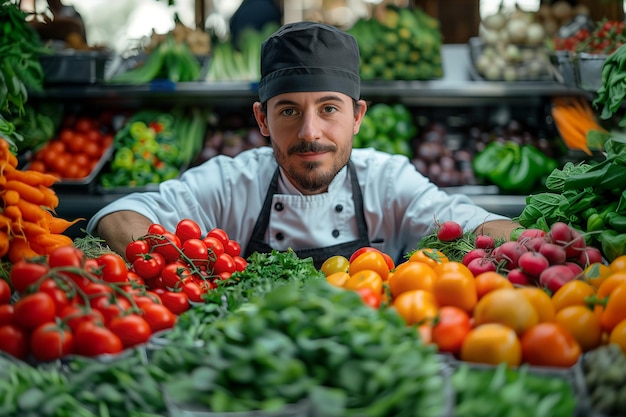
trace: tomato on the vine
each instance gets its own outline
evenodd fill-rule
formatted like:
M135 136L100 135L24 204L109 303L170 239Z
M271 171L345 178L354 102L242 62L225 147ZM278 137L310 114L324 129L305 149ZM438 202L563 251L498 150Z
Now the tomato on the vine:
M167 229L162 225L158 223L153 223L148 227L147 234L152 235L161 235L167 231Z
M82 323L89 322L94 322L100 324L104 324L104 318L102 314L99 310L88 308L73 304L64 307L58 317L71 328L72 332L75 332Z
M150 246L146 240L142 239L138 239L131 242L126 246L125 253L126 260L131 263L138 257L145 254L149 253L150 249Z
M153 252L153 253L141 256L134 261L132 265L133 270L142 278L145 280L150 280L155 278L159 276L163 267L164 267L166 261L162 254L158 252Z
M247 266L247 262L246 259L241 256L234 256L233 259L235 263L235 267L236 271L241 272L245 270Z
M49 267L45 264L33 262L26 260L20 260L14 263L11 269L10 275L9 275L11 284L14 290L21 294L25 293L31 285L35 284L39 280L49 271Z
M0 326L7 324L13 324L14 306L11 304L3 304L1 305L0 306Z
M225 249L224 245L221 240L214 236L207 236L202 240L209 252L208 259L214 262L220 254L225 253Z
M63 309L66 306L71 302L68 299L66 291L58 286L54 279L46 278L39 286L39 291L46 293L51 297L55 305L55 313L58 315Z
M79 249L73 246L62 246L55 249L49 254L48 259L48 264L50 268L61 267L73 267L78 268L82 267L85 259L84 253Z
M104 354L115 354L123 351L123 345L118 336L109 329L101 325L91 322L87 322L80 325L74 334L75 348L76 353L83 356L92 357Z
M196 303L200 303L204 302L203 296L205 293L199 284L192 279L194 278L187 278L182 283L181 290L186 294L188 298L188 302Z
M167 232L162 233L162 238L152 238L150 243L154 253L158 253L162 255L167 263L175 260L179 258L182 245L179 237L173 233L165 231Z
M47 293L41 292L37 292L25 296L17 301L14 305L14 322L20 327L28 331L32 330L42 324L54 321L56 314L54 301Z
M102 278L105 282L116 283L127 282L127 275L128 269L125 260L119 255L115 253L105 253L96 258L97 263L101 269L102 274Z
M221 253L216 260L213 265L214 273L218 275L224 272L231 274L236 271L236 266L235 261L232 256L226 253Z
M175 234L180 238L180 242L184 244L184 242L190 239L201 239L202 233L201 229L197 222L191 219L181 219L178 223L175 230Z
M11 288L7 281L4 281L6 280L0 278L0 305L7 304L10 302L12 293Z
M44 323L36 328L30 336L29 347L31 353L36 360L41 361L50 361L58 359L73 353L74 349L74 336L70 330L54 323Z
M235 256L239 256L241 253L241 245L235 240L229 239L224 249L226 253L233 257Z
M226 248L230 239L227 233L227 232L222 229L218 228L214 228L209 231L205 237L216 237L221 242L224 247L225 248Z
M190 308L189 299L186 293L181 291L173 291L161 289L155 290L155 291L159 296L163 305L169 309L174 315L179 315L186 311Z
M16 358L24 360L28 355L28 335L26 331L16 325L8 324L0 326L0 350L9 354Z
M104 323L108 325L112 319L121 315L131 309L131 304L129 300L123 296L120 295L113 297L100 298L98 303L92 306L97 310L101 312L104 319Z
M137 314L127 314L121 316L115 317L111 320L108 326L111 331L116 334L121 341L124 348L127 348L147 342L152 333L150 326L146 320L141 316Z
M158 331L172 328L175 325L177 317L169 308L162 304L155 304L157 303L145 305L142 309L143 313L142 317L148 322L153 333Z
M202 240L193 238L190 238L183 243L182 248L184 254L193 264L197 266L208 265L208 261L209 253L208 248Z
M161 270L161 277L166 288L171 289L176 289L181 284L179 283L192 274L189 268L184 262L180 261L176 261L168 264Z

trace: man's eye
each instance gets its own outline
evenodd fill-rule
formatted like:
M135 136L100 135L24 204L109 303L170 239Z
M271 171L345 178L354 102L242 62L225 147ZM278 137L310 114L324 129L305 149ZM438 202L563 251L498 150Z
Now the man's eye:
M332 113L336 111L336 108L333 106L326 106L323 108L323 112L326 113Z
M281 111L282 114L287 116L291 116L291 115L295 114L295 111L292 109L288 108Z

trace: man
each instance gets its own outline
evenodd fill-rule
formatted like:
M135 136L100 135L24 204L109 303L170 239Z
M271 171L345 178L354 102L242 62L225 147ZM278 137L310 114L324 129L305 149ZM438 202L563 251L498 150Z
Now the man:
M455 220L467 231L479 229L482 233L507 237L517 224L506 218L488 212L474 204L465 195L448 195L419 173L406 157L379 152L372 149L352 149L353 137L358 131L367 106L360 98L359 51L354 37L331 26L309 22L286 24L264 42L261 53L261 79L259 85L259 101L254 103L253 111L261 133L271 139L271 146L245 151L234 158L218 156L185 172L180 179L163 182L158 192L136 193L121 198L98 212L89 222L87 231L99 234L113 250L123 254L126 245L133 239L145 234L150 223L160 223L171 231L182 218L192 218L207 231L218 226L240 243L245 258L254 252L293 249L301 257L313 257L317 267L332 255L350 256L359 247L373 246L388 254L398 262L409 251L415 248L420 238L434 231L435 221Z

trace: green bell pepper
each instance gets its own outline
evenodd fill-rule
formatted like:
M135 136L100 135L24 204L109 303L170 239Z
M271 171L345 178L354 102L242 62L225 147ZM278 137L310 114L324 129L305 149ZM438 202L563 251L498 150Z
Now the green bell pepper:
M111 163L111 169L114 171L122 170L131 171L135 158L133 152L130 148L126 147L122 147L117 150L113 159Z
M606 229L606 226L603 219L600 214L596 213L588 217L587 222L586 231L589 232L594 232Z
M610 212L606 214L604 219L612 229L622 233L626 233L626 215L622 215L616 212Z

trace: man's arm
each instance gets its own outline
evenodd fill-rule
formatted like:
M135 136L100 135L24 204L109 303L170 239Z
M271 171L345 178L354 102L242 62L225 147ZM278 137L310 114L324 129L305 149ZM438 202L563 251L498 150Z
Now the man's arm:
M125 257L125 250L127 245L133 240L146 234L149 227L152 223L148 218L136 212L128 210L124 210L111 213L102 218L98 223L97 228L97 232L100 238L102 238L113 251Z
M495 238L505 238L506 240L510 240L510 236L512 231L517 228L521 226L519 223L511 220L491 220L493 221L488 221L482 224L476 228L475 233L480 234L489 235Z

